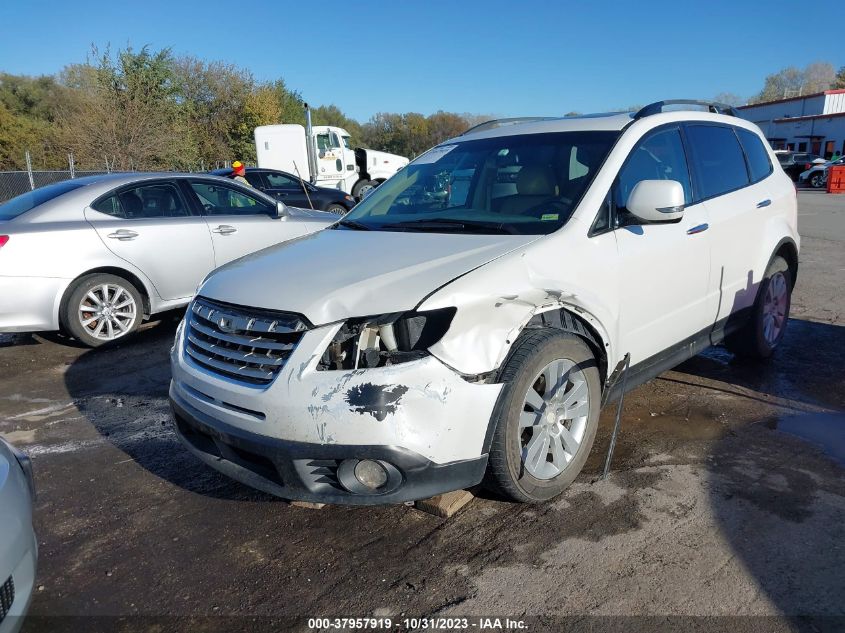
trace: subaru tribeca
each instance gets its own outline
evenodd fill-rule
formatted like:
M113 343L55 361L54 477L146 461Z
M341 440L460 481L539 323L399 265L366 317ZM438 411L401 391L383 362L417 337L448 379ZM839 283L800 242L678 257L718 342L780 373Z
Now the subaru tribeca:
M709 346L723 342L735 353L768 358L784 337L799 257L795 189L757 127L720 104L669 101L652 104L635 113L552 119L501 120L483 124L422 154L330 228L234 261L208 276L190 305L173 347L170 396L178 434L189 450L212 467L244 483L288 499L351 504L397 503L483 483L506 497L526 503L547 500L562 492L581 471L593 444L602 402L642 383Z

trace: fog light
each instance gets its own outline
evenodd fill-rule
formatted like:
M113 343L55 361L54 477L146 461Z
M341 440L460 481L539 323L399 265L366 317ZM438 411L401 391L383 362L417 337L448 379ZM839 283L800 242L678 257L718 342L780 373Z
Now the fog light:
M360 483L368 488L375 490L386 484L388 480L388 474L385 468L379 462L372 460L361 460L354 466L354 473L355 477Z

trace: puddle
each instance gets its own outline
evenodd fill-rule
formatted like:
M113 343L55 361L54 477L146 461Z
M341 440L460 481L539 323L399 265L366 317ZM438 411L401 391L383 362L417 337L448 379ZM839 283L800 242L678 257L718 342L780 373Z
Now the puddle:
M768 426L781 431L796 436L817 446L839 463L845 466L845 413L814 413L788 416L775 421Z

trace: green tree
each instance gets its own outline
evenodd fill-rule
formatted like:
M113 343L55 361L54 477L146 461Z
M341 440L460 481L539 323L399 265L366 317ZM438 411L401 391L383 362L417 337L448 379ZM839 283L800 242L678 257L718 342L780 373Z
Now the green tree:
M832 64L825 62L815 62L802 69L790 66L766 77L763 89L748 102L757 103L771 101L795 96L811 94L829 89L836 79L836 74Z
M836 89L845 89L845 66L842 66L837 73L831 88Z

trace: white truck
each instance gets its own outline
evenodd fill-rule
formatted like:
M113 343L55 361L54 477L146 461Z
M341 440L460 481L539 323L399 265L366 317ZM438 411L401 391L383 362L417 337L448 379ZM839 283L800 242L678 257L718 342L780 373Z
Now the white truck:
M259 126L254 130L258 167L281 170L298 176L317 186L336 188L347 192L358 200L409 163L407 158L384 152L352 147L349 133L342 128L331 126L312 126L310 112L306 103L306 126L290 124Z

